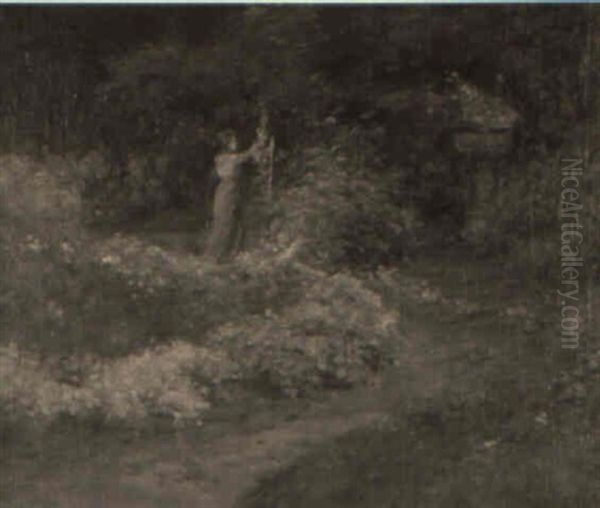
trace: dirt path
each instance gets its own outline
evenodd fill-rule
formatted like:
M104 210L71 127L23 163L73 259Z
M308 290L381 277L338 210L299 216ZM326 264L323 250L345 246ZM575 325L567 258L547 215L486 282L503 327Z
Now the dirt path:
M231 435L204 446L182 445L177 456L169 457L170 453L166 450L156 456L139 456L144 462L155 466L142 473L121 476L119 491L131 490L131 485L156 499L177 499L175 506L211 508L225 508L233 506L238 496L255 486L261 477L290 463L319 444L354 429L385 422L385 413L359 413L351 418L339 417L327 417L315 420L303 420L289 423L277 424L275 428L246 435ZM191 466L200 474L195 478L186 478L186 468ZM106 506L127 506L114 500ZM186 436L179 436L181 442L186 443Z
M35 490L43 494L48 504L31 499L31 506L59 506L63 508L142 508L154 507L209 508L230 508L245 493L255 487L260 479L283 468L326 442L356 429L385 428L395 407L414 403L439 391L444 384L445 376L440 368L441 357L423 344L424 338L413 337L412 351L406 355L405 365L389 373L379 386L361 388L338 394L320 402L312 403L302 409L302 416L273 414L254 415L255 422L237 429L225 430L223 435L215 438L210 436L219 423L208 423L206 429L183 429L173 434L151 436L148 440L137 439L103 455L95 447L86 463L80 453L73 461L73 469L58 468L56 475L44 473L41 485L38 476ZM77 446L76 437L71 443Z
M151 451L141 449L136 460L130 451L128 460L153 465L141 473L122 475L120 490L126 490L133 485L156 499L177 499L171 506L213 508L230 508L245 493L255 487L261 478L283 468L324 443L356 429L385 428L400 399L404 406L434 396L444 385L447 376L440 367L441 357L436 355L420 341L416 340L412 351L406 356L405 365L392 372L376 387L367 387L344 393L304 410L303 417L294 421L271 421L268 428L245 433L232 433L205 443L198 442L202 434L194 431L182 431L174 438L175 448L166 443ZM125 506L114 499L107 506L116 507ZM197 471L194 478L188 477L191 470Z

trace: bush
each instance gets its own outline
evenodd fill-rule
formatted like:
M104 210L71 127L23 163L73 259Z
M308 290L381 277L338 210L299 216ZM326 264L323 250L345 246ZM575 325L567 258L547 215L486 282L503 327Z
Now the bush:
M159 149L149 149L141 153L130 151L124 161L119 162L96 150L89 152L77 162L78 172L82 175L83 191L84 219L89 223L104 223L125 222L133 218L146 216L171 207L184 207L192 205L196 208L198 214L208 219L210 210L211 186L212 150L208 140L203 138L191 124L182 121L180 125L166 143L162 144Z
M553 153L511 168L502 168L506 173L505 178L499 178L497 187L489 190L489 195L485 201L470 203L477 216L478 228L471 228L467 239L483 254L502 254L515 266L541 279L547 280L559 264L560 252L560 233L563 220L560 216L561 180L559 153ZM599 236L593 233L600 224L600 205L594 190L600 185L599 173L593 170L593 166L584 170L580 180L581 208L579 220L584 226L585 241L581 248L583 256L591 266L597 262L597 253L600 248ZM571 153L570 157L584 153L580 146L575 145L568 149L562 148L561 153Z
M263 314L224 325L210 334L208 344L217 350L224 349L239 362L242 379L283 396L302 396L323 388L344 388L369 382L387 365L393 364L404 345L396 314L385 307L379 295L369 290L357 279L348 274L337 274L333 276L307 269L301 283L304 288L303 296L298 302L277 312L267 307Z
M13 343L0 347L0 404L9 408L9 414L32 417L45 426L65 414L79 419L91 418L137 425L152 416L168 417L177 423L181 421L197 421L210 406L206 399L210 389L218 386L222 379L235 377L235 367L225 354L200 348L181 342L175 342L118 359L107 361L86 353L73 356L63 362L43 360L37 355L23 351ZM212 380L204 386L199 386L193 381L197 378Z
M274 244L288 244L298 239L303 242L301 257L307 262L334 269L344 265L356 267L375 267L379 264L399 259L415 245L415 231L421 226L411 206L400 202L395 194L403 175L400 170L384 172L376 166L367 166L363 157L357 157L347 153L338 144L328 148L315 148L305 151L305 163L299 182L295 185L283 190L275 207L272 231Z
M2 235L0 239L3 272L0 278L0 296L5 337L14 332L25 339L41 332L49 335L58 334L71 316L65 313L64 300L78 300L80 286L76 266L83 257L84 236L79 223L81 204L77 184L67 160L51 159L44 165L28 157L6 156L1 159L0 190L4 197L0 206L0 215L2 222Z

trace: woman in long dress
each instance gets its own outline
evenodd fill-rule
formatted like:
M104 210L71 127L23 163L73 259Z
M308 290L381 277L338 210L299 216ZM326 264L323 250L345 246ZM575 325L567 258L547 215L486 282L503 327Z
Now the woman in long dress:
M264 132L259 129L257 139L249 149L238 153L238 142L234 131L227 132L225 136L225 149L215 157L215 169L219 179L215 194L213 208L213 223L206 250L206 255L211 258L219 260L229 253L232 248L236 236L238 213L238 208L240 204L240 185L244 166L250 161L259 162L261 153L267 142Z

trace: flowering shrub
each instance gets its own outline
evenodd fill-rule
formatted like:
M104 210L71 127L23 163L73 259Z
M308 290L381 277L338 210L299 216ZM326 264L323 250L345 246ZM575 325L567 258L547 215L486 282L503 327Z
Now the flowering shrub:
M256 254L241 256L229 265L218 265L193 255L169 251L134 237L118 235L94 245L94 262L99 273L103 271L120 280L122 291L137 305L135 311L148 322L147 332L151 334L158 327L171 335L182 335L201 338L210 328L247 315L263 312L265 307L273 306L277 308L297 300L302 289L296 283L300 276L281 256Z
M35 355L21 350L13 343L0 347L0 402L15 414L23 414L48 422L64 414L79 417L95 415L109 421L118 421L136 424L151 416L167 416L175 422L190 421L199 422L201 415L211 406L206 398L211 385L198 386L193 380L197 378L199 372L202 379L210 379L213 385L218 385L223 379L235 377L236 369L234 363L223 353L194 346L184 342L177 341L152 349L147 349L120 359L105 361L92 356L71 357L68 367L45 362ZM70 379L64 380L64 374L70 372Z
M208 343L209 347L227 351L239 362L242 379L263 382L268 388L286 396L304 395L315 389L347 387L368 382L387 364L393 363L403 348L403 339L399 330L396 314L385 308L380 297L368 289L358 280L344 273L329 277L313 270L304 280L305 291L301 300L277 313L267 308L263 315L245 318L236 323L229 323L212 332Z
M163 299L169 294L180 303L179 320L190 324L187 336L209 350L225 352L239 365L241 382L263 381L282 395L295 396L321 387L341 387L366 382L385 364L393 362L402 349L402 336L398 329L397 314L385 306L379 295L349 273L341 273L331 276L300 261L301 242L266 246L262 249L241 254L229 265L215 265L190 255L174 254L131 237L117 236L98 246L96 254L100 264L129 280L133 291ZM179 294L172 292L177 287Z

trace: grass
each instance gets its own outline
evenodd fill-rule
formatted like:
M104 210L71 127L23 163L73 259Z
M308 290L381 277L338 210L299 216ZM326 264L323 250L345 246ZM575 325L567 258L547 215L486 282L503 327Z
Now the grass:
M523 419L521 414L511 416L498 414L498 410L506 401L513 408L514 400L497 399L490 401L470 402L416 412L397 419L394 428L377 433L370 429L348 435L316 453L306 457L289 469L269 479L239 506L258 508L345 507L378 508L399 506L424 507L551 507L596 506L600 497L600 482L597 476L599 446L591 428L571 420L559 428L541 423L532 418Z

